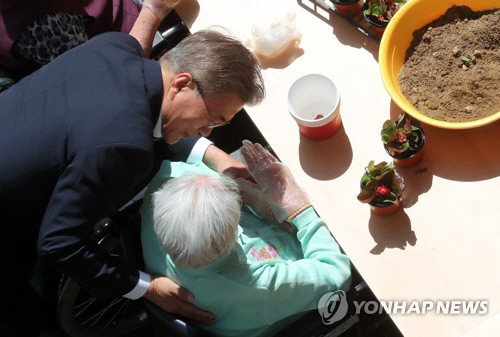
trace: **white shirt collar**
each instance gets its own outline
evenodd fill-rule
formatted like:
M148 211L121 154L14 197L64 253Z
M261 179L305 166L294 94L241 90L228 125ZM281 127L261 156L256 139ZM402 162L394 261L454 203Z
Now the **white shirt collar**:
M157 122L153 130L153 137L157 138L161 138L162 136L162 124L161 111L160 113Z

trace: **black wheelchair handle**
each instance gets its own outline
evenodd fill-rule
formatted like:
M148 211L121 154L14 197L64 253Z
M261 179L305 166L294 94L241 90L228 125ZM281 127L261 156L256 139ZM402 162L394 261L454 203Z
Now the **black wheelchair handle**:
M190 35L190 31L182 19L178 15L173 9L169 15L169 20L174 20L177 22L175 24L167 29L163 32L158 32L156 37L157 42L154 42L152 47L151 56L152 59L156 59L166 52L174 47L187 36Z

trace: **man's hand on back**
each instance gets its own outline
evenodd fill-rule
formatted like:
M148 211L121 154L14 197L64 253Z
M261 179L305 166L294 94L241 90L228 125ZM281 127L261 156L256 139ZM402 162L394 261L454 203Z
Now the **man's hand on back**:
M168 313L177 314L205 324L212 324L214 320L213 314L200 309L193 305L194 298L191 293L166 277L154 277L144 297L157 305Z

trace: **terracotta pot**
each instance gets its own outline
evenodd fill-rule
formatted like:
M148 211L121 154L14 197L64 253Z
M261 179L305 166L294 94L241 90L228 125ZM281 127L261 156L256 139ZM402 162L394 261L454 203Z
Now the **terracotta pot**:
M398 198L395 204L393 204L386 206L379 206L370 204L370 207L373 212L374 213L381 216L387 216L395 213L400 207L401 201L400 203L400 198Z
M339 2L332 0L334 6L337 12L342 15L347 16L354 16L357 14L362 11L364 2L361 0L354 0L346 1L345 3Z
M366 15L363 11L363 15L365 18L369 23L374 33L381 37L387 25L387 23L381 23L377 20L372 19L371 16ZM363 6L363 10L367 9L369 7L368 6L366 2Z
M338 89L332 80L327 76L320 74L307 74L294 81L289 90L287 98L287 105L290 113L297 123L301 134L311 139L318 140L326 139L333 136L338 130L342 122L339 110L340 94Z
M305 137L316 140L323 140L331 137L336 134L339 128L342 123L341 115L339 114L328 123L318 127L310 127L299 124L299 130Z
M420 135L422 140L420 145L416 151L404 153L403 155L397 154L392 155L384 143L384 147L386 151L393 159L394 163L400 167L406 168L415 166L421 162L424 153L425 137L423 130L420 130Z

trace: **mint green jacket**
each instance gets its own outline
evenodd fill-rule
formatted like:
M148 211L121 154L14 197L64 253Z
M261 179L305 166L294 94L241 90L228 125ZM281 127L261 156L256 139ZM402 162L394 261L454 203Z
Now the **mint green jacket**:
M269 336L284 328L306 311L317 309L318 301L323 294L340 289L345 291L349 289L351 280L350 263L348 257L340 251L338 244L331 235L324 221L310 208L298 215L292 222L298 230L295 236L275 226L265 223L247 206L243 206L235 247L213 263L205 267L190 269L177 268L167 254L155 234L153 228L151 194L159 188L168 180L186 173L213 175L218 174L201 163L194 165L166 161L148 187L141 210L142 222L142 241L144 258L147 271L153 274L165 275L194 294L196 306L215 314L215 324L201 326L216 336Z

